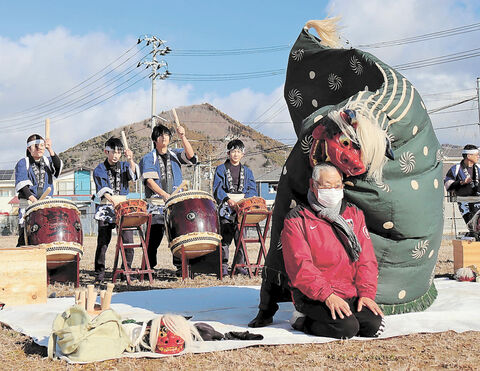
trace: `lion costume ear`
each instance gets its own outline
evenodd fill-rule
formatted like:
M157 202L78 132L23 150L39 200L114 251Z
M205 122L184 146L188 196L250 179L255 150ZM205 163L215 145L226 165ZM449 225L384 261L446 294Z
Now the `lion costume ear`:
M394 160L394 154L392 149L390 140L387 137L386 139L386 148L385 155L388 159L393 160Z

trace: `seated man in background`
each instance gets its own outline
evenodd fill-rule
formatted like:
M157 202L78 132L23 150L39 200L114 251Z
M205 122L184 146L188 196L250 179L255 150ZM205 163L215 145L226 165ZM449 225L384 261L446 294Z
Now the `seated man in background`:
M314 167L308 195L309 206L299 205L290 211L286 216L281 237L285 266L292 289L292 296L296 310L296 319L292 326L299 331L318 336L338 338L350 338L354 336L377 337L383 330L383 313L374 300L376 295L378 267L372 244L366 227L363 213L357 208L343 199L343 190L342 175L334 166L325 163Z
M463 160L459 163L451 167L447 173L444 182L445 187L448 192L453 192L455 195L464 197L467 196L479 196L479 166L477 165L479 158L479 151L476 145L469 144L464 147L462 154ZM468 223L480 208L480 202L458 202L458 207L466 224ZM471 228L469 225L470 233L472 232Z

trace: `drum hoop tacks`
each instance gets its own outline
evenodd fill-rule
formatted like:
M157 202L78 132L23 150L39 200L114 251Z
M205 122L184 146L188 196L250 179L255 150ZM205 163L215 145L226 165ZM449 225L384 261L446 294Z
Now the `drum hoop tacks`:
M39 201L27 207L25 212L25 216L29 215L34 211L50 208L53 206L60 208L64 208L74 210L75 210L79 216L81 214L78 208L75 203L69 200L63 199L49 199L45 200Z
M209 193L202 191L197 190L194 190L190 191L185 191L171 197L166 201L165 206L167 208L170 206L183 201L195 198L199 198L208 199L214 202L215 205L217 205L215 200Z
M200 242L215 242L215 247L222 241L222 236L216 233L208 232L193 232L175 238L169 243L169 247L174 255L181 247L181 245L188 246L194 242L197 244Z

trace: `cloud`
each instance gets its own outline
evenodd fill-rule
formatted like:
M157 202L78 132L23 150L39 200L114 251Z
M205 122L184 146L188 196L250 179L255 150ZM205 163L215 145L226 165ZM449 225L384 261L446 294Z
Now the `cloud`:
M107 81L148 52L148 47L137 53L136 39L126 37L120 40L103 33L72 34L67 28L58 27L46 33L32 33L15 40L0 36L0 120L2 156L0 168L12 168L15 162L24 154L26 137L33 132L43 133L43 119L50 117L52 121L52 137L56 151L61 151L82 141L117 127L149 117L151 109L151 89L148 77L124 91L119 91L135 79L113 91L118 95L90 109L85 109L102 99L95 100L79 109L68 100L75 99L84 103L96 96L84 86L92 82L91 88L104 84L100 94L111 95ZM352 46L399 39L478 22L479 6L476 2L447 0L441 1L352 0L347 2L331 0L327 7L330 15L342 15L342 34ZM274 138L296 138L283 97L283 86L278 86L270 92L253 90L245 79L245 88L221 95L208 85L181 84L170 80L157 81L157 113L177 106L209 102L235 119L245 123ZM444 106L475 95L479 58L417 69L400 71L412 82L423 97L428 109ZM365 49L392 66L476 48L480 31L440 39L386 48ZM462 112L437 114L431 116L435 128L479 122L475 102L451 108ZM456 129L438 130L437 134L441 143L462 144L480 139L478 126L468 126ZM132 47L129 55L135 55L112 74L101 77L107 71L102 69ZM95 78L87 81L73 93L71 89L95 73ZM125 81L142 69L132 68L132 72L117 82ZM64 100L50 100L64 92L70 92ZM41 102L47 102L43 106L25 111L26 108L38 106ZM83 109L87 110L71 117L65 117ZM295 42L291 39L283 42Z
M82 141L110 130L113 128L150 117L151 109L151 95L150 80L146 78L123 92L119 91L147 74L148 70L136 77L132 77L143 69L132 67L148 50L137 53L136 39L114 40L101 33L92 33L79 36L73 35L65 28L59 27L47 33L27 35L17 40L12 40L0 37L0 48L2 55L0 62L0 125L4 135L0 137L3 157L0 161L0 168L11 168L20 157L24 155L26 138L33 133L44 134L44 118L51 117L52 137L54 148L58 153ZM192 86L176 84L166 81L157 81L157 112L179 105L191 104ZM124 71L128 72L128 65L131 71L122 78L116 78ZM122 58L118 58L133 46L131 51ZM93 78L85 81L85 76ZM100 102L111 95L110 99ZM103 69L109 64L110 69ZM116 70L107 74L112 68ZM118 88L112 88L122 83Z
M430 0L420 1L411 0L399 1L372 0L368 1L354 0L349 2L333 1L329 2L329 11L331 15L342 15L342 33L352 46L400 39L453 28L478 22L479 5L474 2L449 0L441 1ZM411 81L422 96L428 110L451 104L476 95L475 89L480 57L423 68L399 71ZM477 31L438 39L385 48L365 49L392 66L408 62L446 55L477 48L480 31ZM447 114L446 113L431 115L432 122L435 128L457 125L475 123L479 120L475 102L457 106L449 110L471 110ZM471 126L441 130L436 130L440 143L462 144L473 141L477 142L480 138L478 126Z

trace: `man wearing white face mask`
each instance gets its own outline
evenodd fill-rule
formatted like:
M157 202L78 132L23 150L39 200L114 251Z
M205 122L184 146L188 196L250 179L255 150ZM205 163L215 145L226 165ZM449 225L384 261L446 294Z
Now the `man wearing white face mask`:
M314 167L308 195L308 205L299 205L290 211L286 216L281 237L285 266L292 289L292 295L296 311L292 325L296 329L312 335L339 338L349 338L354 336L377 337L384 329L382 310L375 302L378 269L376 259L362 212L353 205L343 200L343 186L341 173L331 164L322 164Z

